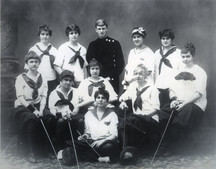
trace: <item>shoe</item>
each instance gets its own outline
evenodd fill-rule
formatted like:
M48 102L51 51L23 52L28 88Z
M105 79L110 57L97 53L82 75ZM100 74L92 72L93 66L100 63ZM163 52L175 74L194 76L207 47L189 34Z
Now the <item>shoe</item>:
M32 163L36 163L37 161L37 159L34 153L30 153L27 159L28 161Z
M125 147L120 154L120 158L119 160L120 164L124 165L135 164L136 164L137 160L137 156L138 152L137 148L130 146L126 147Z

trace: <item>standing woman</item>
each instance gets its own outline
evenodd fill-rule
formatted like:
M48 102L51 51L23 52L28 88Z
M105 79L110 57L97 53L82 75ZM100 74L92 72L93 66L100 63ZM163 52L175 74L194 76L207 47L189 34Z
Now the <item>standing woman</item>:
M170 105L166 103L169 102L168 95L168 88L170 81L170 80L175 72L179 67L182 62L181 57L181 53L180 49L177 48L177 46L173 45L173 41L175 37L173 31L169 29L166 29L159 32L160 42L161 40L161 46L155 53L156 60L155 71L156 72L155 77L155 83L160 92L160 96L161 107L163 107L166 105Z
M153 51L147 46L145 45L144 40L146 36L146 32L144 28L142 27L135 27L132 32L132 39L135 46L135 48L131 49L128 58L128 63L125 68L125 76L123 81L122 84L126 86L124 87L127 88L131 82L135 80L133 76L134 70L138 64L143 64L151 73L147 79L153 82L154 70L155 59Z
M26 144L27 156L28 161L33 162L37 161L35 154L36 150L36 146L38 145L38 139L41 139L40 135L41 131L41 125L38 117L43 115L46 102L47 92L47 81L43 77L37 70L39 66L40 62L40 58L35 52L31 51L26 55L25 60L26 66L28 67L28 71L21 74L16 78L15 86L17 99L15 101L15 105L14 118L16 127L19 131L19 136L22 136L22 138Z
M85 103L89 103L88 106L89 104L94 102L94 95L96 91L97 91L99 87L104 87L110 94L110 100L111 102L117 100L117 96L118 97L114 90L114 89L108 79L109 78L103 78L100 74L102 67L100 63L94 58L88 63L87 70L90 76L82 81L78 89L79 97L81 102Z
M75 25L76 24L71 24L66 27L66 31L65 32L68 37L68 41L64 43L59 47L58 52L59 50L59 55L56 59L54 63L57 69L58 74L62 74L60 73L64 70L69 70L74 73L75 81L75 87L77 88L82 80L86 77L86 72L85 68L87 64L86 57L86 48L77 42L81 33L79 26Z
M42 74L47 80L48 86L48 95L46 96L49 96L50 92L55 89L58 83L56 75L56 71L53 63L54 63L55 58L58 56L58 52L56 48L49 42L52 35L52 30L48 27L50 26L43 24L45 25L41 25L38 29L38 34L40 41L30 48L29 51L34 51L39 57L40 55L41 62L38 68L38 72ZM26 64L24 68L28 69Z

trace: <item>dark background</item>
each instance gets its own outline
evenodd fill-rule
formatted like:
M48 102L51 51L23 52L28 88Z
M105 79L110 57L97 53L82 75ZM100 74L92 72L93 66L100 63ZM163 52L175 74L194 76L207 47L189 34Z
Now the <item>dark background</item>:
M1 20L8 19L4 17L12 16L18 24L16 37L17 43L14 54L19 62L19 69L17 75L23 71L24 57L30 47L39 41L37 34L37 28L42 24L48 24L54 32L50 42L57 48L64 42L68 40L65 33L65 29L68 24L74 23L80 26L81 30L80 43L87 48L90 41L96 39L96 34L94 30L94 24L97 19L103 18L109 23L109 35L117 40L121 43L126 63L129 51L133 46L131 38L131 31L134 26L142 26L146 29L147 35L145 42L154 52L160 45L160 41L158 33L161 29L170 28L175 32L175 36L174 43L181 48L185 42L191 42L195 44L197 53L197 63L206 70L208 77L208 105L206 113L206 122L211 125L215 125L216 118L215 115L215 103L216 97L215 93L216 89L215 84L216 70L215 66L216 60L215 54L216 40L216 22L215 18L216 12L216 2L213 0L1 0ZM7 32L1 32L1 36L6 36ZM1 96L2 100L5 96Z

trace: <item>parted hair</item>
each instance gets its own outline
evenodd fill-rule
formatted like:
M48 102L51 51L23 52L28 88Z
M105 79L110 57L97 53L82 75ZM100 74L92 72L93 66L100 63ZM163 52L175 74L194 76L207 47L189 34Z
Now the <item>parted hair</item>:
M69 32L74 31L76 31L80 36L81 32L81 31L78 25L74 24L71 24L67 26L65 32L68 37L69 33Z
M90 76L90 68L95 66L99 66L100 70L102 70L102 65L99 63L101 62L99 62L94 58L91 60L90 60L89 64L87 66L87 71L89 74Z
M38 35L39 37L42 31L47 31L51 37L52 35L52 31L49 27L48 25L44 24L40 26L39 25L38 31Z
M68 70L65 70L60 74L59 79L61 82L65 77L69 77L73 80L71 81L74 81L74 76L73 72L72 72Z
M25 63L26 63L31 59L35 59L39 60L40 63L41 61L41 60L39 56L38 56L36 52L32 51L29 51L25 57Z
M160 39L163 37L169 37L173 40L175 37L174 32L170 29L165 29L161 31L160 30L159 35Z

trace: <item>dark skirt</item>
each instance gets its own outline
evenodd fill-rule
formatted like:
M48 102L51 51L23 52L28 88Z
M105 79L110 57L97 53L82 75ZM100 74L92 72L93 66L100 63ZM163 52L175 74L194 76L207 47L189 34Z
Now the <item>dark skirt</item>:
M31 120L37 121L39 124L39 118L33 113L29 110L23 106L18 106L18 107L14 109L13 118L15 119L13 119L15 123L15 126L17 130L22 130L27 122Z
M133 146L135 147L140 146L144 146L144 144L148 141L149 141L154 137L159 137L160 135L159 123L157 121L150 117L143 115L132 114L128 114L126 118L125 129L125 143L124 147L127 146ZM120 142L123 143L124 131L124 120L122 119L119 124L119 132Z
M75 145L78 157L80 161L98 161L98 158L101 157L109 156L112 163L118 159L119 155L119 153L118 144L116 140L108 140L106 141L101 145L97 148L93 148L90 146L93 142L93 140L88 140L87 142L89 143L83 142L82 142L75 140ZM71 144L71 148L74 150L73 146ZM71 152L74 153L74 151ZM71 156L74 157L74 155Z

